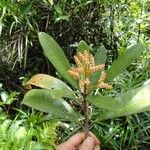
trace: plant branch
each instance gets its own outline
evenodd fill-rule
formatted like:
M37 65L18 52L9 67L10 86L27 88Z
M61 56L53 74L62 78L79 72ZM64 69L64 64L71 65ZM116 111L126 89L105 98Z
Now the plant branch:
M87 138L89 134L89 120L88 107L87 94L87 86L85 83L84 88L83 99L83 103L84 117L84 128L85 138Z

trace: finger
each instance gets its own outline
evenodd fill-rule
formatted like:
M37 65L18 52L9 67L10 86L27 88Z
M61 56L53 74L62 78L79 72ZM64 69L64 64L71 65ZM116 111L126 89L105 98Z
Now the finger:
M58 145L57 150L64 150L62 149L67 147L68 148L73 148L77 147L82 144L82 143L85 139L85 134L83 133L78 133L74 135L65 142L59 146ZM95 135L91 132L89 134L92 139L94 140L94 144L96 145L100 144L100 142Z
M74 135L64 143L68 143L74 146L75 147L81 144L85 139L85 134L83 133L78 133ZM93 138L95 145L101 144L100 143L100 142L95 135L91 132L89 132L90 137Z
M99 145L95 145L97 146L94 146L94 150L100 150L100 146Z
M94 146L94 141L91 137L87 137L83 143L82 143L80 148L78 149L81 150L93 150Z
M60 150L71 149L71 147L70 146L65 144L65 143L61 144L55 148L57 149L55 150Z
M101 144L100 143L100 142L96 136L91 132L89 132L90 137L94 139L95 145Z
M78 146L85 140L85 136L84 133L78 133L74 135L64 143L67 144L74 146L72 147L77 147Z

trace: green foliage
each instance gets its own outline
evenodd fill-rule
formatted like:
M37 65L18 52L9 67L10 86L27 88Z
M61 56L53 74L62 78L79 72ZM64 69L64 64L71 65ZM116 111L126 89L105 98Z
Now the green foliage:
M61 48L53 38L45 33L40 32L39 35L39 39L45 53L48 58L58 71L67 81L75 87L77 87L77 84L76 83L69 74L67 70L70 68L70 65L64 53Z
M50 91L52 98L59 98L64 97L71 98L75 98L74 93L70 87L60 80L51 76L50 76L43 74L38 74L34 76L25 84L25 85L27 89L32 89L32 86L36 86L41 88L48 89Z
M13 107L13 106L17 100L17 98L19 94L20 93L15 91L9 92L4 89L3 83L2 85L1 83L0 92L0 110L1 114L0 116L0 120L3 120L7 118L7 114L8 114L12 111ZM12 115L14 115L13 113Z
M1 101L0 112L0 149L9 150L9 149L16 150L20 149L21 150L31 150L42 149L53 150L55 149L56 133L56 128L57 124L55 120L50 116L46 116L41 113L27 112L29 110L24 110L24 108L16 108L14 104L15 104L16 99L18 101L17 93L15 91L9 94L5 89L4 91L4 85L1 84L0 88L2 103ZM10 118L12 119L7 119Z
M11 93L9 95L7 91L2 91L0 94L2 102L1 101L0 105L9 105L15 101L17 96L19 93L18 93L15 91L14 91Z
M99 120L107 119L115 117L125 116L130 115L136 113L138 113L148 111L150 110L149 98L150 98L149 92L148 92L150 88L150 85L145 85L145 86L132 90L128 91L120 96L116 97L115 100L114 100L110 98L109 99L107 98L104 104L103 100L103 96L101 96L97 95L97 96L89 98L90 102L96 106L98 107L107 109L108 110L105 110L100 113L99 114L98 120L101 119ZM104 99L105 101L105 96ZM107 107L108 105L108 108Z
M95 63L96 65L101 64L105 64L106 62L106 51L107 51L105 47L103 46L101 46L97 51L95 54L94 59L95 57Z
M13 2L9 0L5 1L6 0L2 0L0 3L0 9L2 13L3 11L1 18L1 25L2 23L1 30L1 54L2 60L3 60L9 64L11 69L14 68L17 62L16 63L17 58L21 66L26 66L27 51L28 47L28 43L32 44L31 43L31 41L29 39L29 32L30 30L34 31L34 27L31 24L30 18L28 14L30 13L32 6L32 2L28 2L20 3ZM9 60L8 58L9 56Z
M89 51L90 49L90 48L85 41L81 40L78 44L78 46L77 51L83 53L85 49L86 50Z
M25 126L26 120L18 120L20 121L15 120L13 121L8 119L1 123L0 126L0 140L1 146L0 144L0 149L7 150L11 149L14 150L19 150L17 149L24 150L22 149L28 150L45 149L50 150L54 150L55 146L54 141L55 143L56 135L55 131L56 127L56 124L54 123L43 123L41 127L39 126L35 127L37 128L30 127L32 128L28 128Z
M111 97L101 95L97 95L95 96L90 96L89 95L88 100L91 104L96 106L97 107L105 109L112 111L113 110L117 110L118 106L121 106L120 102L121 103L118 99L115 99Z
M94 56L95 62L96 65L101 64L105 64L106 62L106 48L103 46L101 46L97 51ZM95 72L90 78L91 84L91 90L94 89L98 79L100 75L100 71L97 71L99 72Z
M112 149L116 150L121 149L149 149L150 139L148 135L149 135L149 124L148 126L150 119L149 117L150 113L148 112L140 114L129 116L123 118L119 118L113 119L103 122L95 121L94 119L96 119L98 114L95 114L95 117L93 117L93 122L91 129L96 136L100 139L101 139L102 145L102 149L106 150L108 149Z
M74 121L80 124L78 120L78 118L69 104L61 98L56 100L52 98L50 93L49 90L39 89L35 89L28 92L27 93L24 98L23 103L26 104L26 105L34 108L44 112L51 113L55 116L53 117L57 116L58 118L62 118L68 120Z
M138 58L144 50L144 46L143 45L139 43L140 44L135 45L129 49L124 52L124 53L119 56L119 57L112 65L107 71L107 80L111 80L117 75L123 71L132 63L134 59Z

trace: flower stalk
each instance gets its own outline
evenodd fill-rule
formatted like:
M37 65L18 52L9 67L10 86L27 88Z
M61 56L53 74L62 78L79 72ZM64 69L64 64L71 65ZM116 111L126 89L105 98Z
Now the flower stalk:
M84 88L83 99L83 104L84 118L84 128L85 138L87 138L89 134L89 111L87 97L88 93L87 95L87 87L85 84Z
M95 72L100 71L101 71L99 79L97 81L97 87L95 88L102 88L111 89L112 87L112 86L104 82L106 78L106 73L103 72L103 70L105 66L105 64L103 64L95 65L95 61L93 55L91 54L86 50L85 49L84 53L80 53L80 52L75 55L74 58L76 65L76 67L71 67L68 71L68 72L74 79L78 81L80 90L82 94L83 99L82 106L83 104L84 120L84 128L85 136L86 138L89 134L89 110L87 96L88 98L90 83L91 83L90 78Z

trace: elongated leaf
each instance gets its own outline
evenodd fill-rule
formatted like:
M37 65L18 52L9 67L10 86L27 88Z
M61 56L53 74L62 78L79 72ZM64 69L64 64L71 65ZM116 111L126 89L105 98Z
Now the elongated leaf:
M62 49L58 44L52 37L45 33L41 32L37 35L39 35L39 40L42 47L46 55L50 61L61 75L72 85L77 88L78 87L76 81L69 75L68 70L69 68L70 70L70 65Z
M61 89L54 89L50 91L50 93L53 99L58 99L63 97L64 98L75 99L73 100L77 99L74 94L76 93L74 91L70 91L63 89L65 90Z
M104 46L101 46L97 51L94 57L95 63L97 65L101 64L105 64L106 62L106 50ZM95 72L90 78L91 83L90 87L91 85L90 90L93 90L91 89L96 87L95 86L97 83L98 78L100 77L100 73L102 72L98 71L99 72Z
M108 81L114 78L115 77L120 73L126 69L135 59L139 57L144 50L144 48L143 44L139 43L139 44L133 46L129 49L123 54L119 56L119 57L112 65L107 71L107 81Z
M74 93L70 87L62 81L49 75L43 74L37 74L33 76L25 85L26 89L32 89L32 85L42 88L50 90L50 91L52 98L57 99L62 97L71 98L75 98Z
M95 63L96 65L101 64L105 64L106 62L106 48L103 46L101 46L97 51L95 54L94 59L95 59Z
M88 101L93 105L97 106L97 107L109 110L115 110L119 107L118 106L122 107L122 104L120 100L119 99L115 99L111 97L99 95L95 95L97 96L92 96L88 97Z
M101 113L100 114L100 120L110 119L111 118L124 116L129 115L146 111L150 111L150 85L146 85L141 87L127 92L123 94L119 97L116 98L117 100L122 101L122 104L116 105L116 110L110 111L112 110L106 110Z
M48 1L52 6L54 4L53 0L48 0Z
M3 24L1 20L0 21L0 35L1 37L3 26Z
M81 40L78 45L77 51L83 53L85 49L86 50L89 51L90 48L89 47L85 41Z
M71 91L71 88L62 81L52 76L44 74L38 74L34 75L25 85L28 87L26 88L32 89L31 86L32 85L43 88L51 90L54 89L63 89Z
M78 118L77 116L70 105L65 101L62 99L55 100L52 98L50 93L49 90L43 89L36 89L32 90L29 90L31 91L27 92L23 100L23 104L24 104L28 106L43 112L51 113L59 118L68 119L72 121L78 122Z
M27 15L30 11L32 8L32 2L27 2L29 3L25 4L21 7L21 11L23 15Z
M71 88L62 81L56 78L49 75L43 74L36 74L38 75L34 75L25 85L26 88L28 89L32 89L32 85L42 88L50 90L52 98L56 99L58 98L65 97L72 98L74 97L74 93Z

